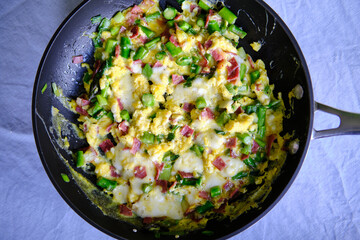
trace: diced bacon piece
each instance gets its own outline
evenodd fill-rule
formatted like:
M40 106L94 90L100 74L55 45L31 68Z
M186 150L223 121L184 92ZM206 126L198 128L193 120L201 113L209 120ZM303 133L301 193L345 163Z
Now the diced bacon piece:
M206 107L201 113L201 117L207 119L214 119L215 117L214 113L210 110L212 109Z
M213 209L214 212L219 213L225 213L225 210L226 204L222 204L218 209ZM224 202L222 201L225 199L221 198L218 200L218 203Z
M205 28L207 28L209 23L210 17L210 13L209 13L206 18L205 24Z
M199 191L199 197L205 199L210 200L210 198L211 198L209 193L205 191Z
M179 171L179 175L180 174L182 178L193 178L193 176L194 178L193 173L187 172Z
M77 55L79 56L73 56L72 59L72 63L77 64L84 62L83 61L83 56L81 55Z
M88 130L88 126L85 122L83 125L83 131L86 133Z
M79 106L78 107L77 105L75 110L80 114L85 116L89 116L88 112L86 110Z
M130 208L128 208L125 204L121 204L120 206L119 204L119 208L120 214L121 214L125 216L132 216L132 212Z
M155 180L158 180L160 174L163 169L164 165L164 163L159 164L158 162L153 162L155 166L157 171L156 172Z
M176 85L181 83L185 81L184 77L179 75L173 74L172 75L172 80L173 84L174 84Z
M276 139L276 135L274 134L273 134L267 137L267 144L266 148L267 156L269 156L271 151L272 145L275 139Z
M192 12L196 9L200 9L198 5L194 4L191 4L190 7L190 12Z
M106 129L107 132L110 132L114 124L115 123L113 123L109 125Z
M141 141L136 138L134 138L132 146L130 150L130 153L134 155L135 155L138 150L139 150L141 145Z
M239 191L239 188L235 188L230 194L229 197L230 199L234 197L235 197L235 194L236 196Z
M233 158L237 158L239 155L232 149L230 149L230 156Z
M163 66L161 62L159 61L158 61L153 65L153 69L154 68L162 67Z
M193 104L185 102L183 106L184 111L188 112L192 112L190 111L196 106Z
M119 109L122 110L124 109L123 105L120 98L117 98L117 102L119 106Z
M229 138L226 143L226 147L232 149L230 148L235 148L236 146L237 141L235 137L233 138Z
M226 163L223 161L221 157L217 157L212 163L217 169L221 171L222 170L226 167Z
M260 90L261 84L257 83L255 85L256 91L260 91L261 89Z
M93 155L97 156L98 154L96 150L92 147L89 148Z
M220 61L224 59L225 59L225 55L223 51L219 49L214 49L216 50L212 50L211 53L211 54L215 61Z
M227 80L230 82L236 82L236 81L239 77L239 66L235 58L234 57L229 60L229 61L231 65L229 66L227 66L228 75L227 76Z
M169 28L166 28L161 34L161 35L159 36L164 37L167 39L171 38L170 37L170 33Z
M139 26L136 25L130 30L132 34L130 37L130 38L134 38L138 36L139 34Z
M156 185L159 185L162 189L161 193L162 191L162 193L166 193L168 189L167 185L167 181L165 180L156 180Z
M169 41L173 43L175 46L179 47L179 44L175 36L173 35L171 35Z
M97 73L99 70L101 66L101 64L100 60L97 60L94 65L94 69L92 77L93 79L94 77Z
M118 57L120 53L120 46L118 45L116 45L115 50L115 57Z
M151 217L147 217L143 218L143 223L145 224L149 224L153 222L153 218Z
M229 191L234 185L231 181L228 180L223 186L223 188L225 191Z
M121 33L125 31L126 31L126 27L122 26L121 27L119 31Z
M204 67L202 68L208 67L208 63L207 59L203 57L203 58L200 59L198 63L199 66Z
M105 153L111 149L113 146L114 148L114 145L110 139L107 139L103 141L99 146L101 150Z
M188 125L184 125L186 126L183 126L180 132L183 136L188 137L190 137L194 132L193 128L192 130Z
M236 115L243 113L244 112L242 108L241 107L240 105L235 112L235 114L238 114Z
M143 10L139 7L137 5L133 5L135 6L131 9L131 13L134 14L139 14L143 13Z
M177 14L174 19L174 20L178 20L183 16L181 14Z
M134 169L134 176L141 179L145 178L147 176L146 167L144 166L136 166Z
M241 160L245 160L245 159L249 158L249 155L242 154L241 159Z
M90 104L90 101L86 99L78 97L76 100L77 105L81 107L84 106L86 106Z
M125 18L128 25L133 25L135 21L139 16L135 15L130 12L126 15L126 16Z
M255 68L254 63L251 57L248 55L247 58L252 69L253 68L254 69Z
M202 44L200 44L202 43L198 41L197 44L200 55L204 56L205 52L205 50Z
M118 126L118 128L122 134L126 135L128 132L129 127L129 123L125 120L121 122Z
M173 182L169 188L169 191L171 191L176 187L177 183L177 181Z
M211 38L210 40L207 40L204 44L204 48L207 49L211 47L213 42L212 42Z
M114 166L110 166L110 174L111 176L117 178L115 177L120 177L120 174L117 173L115 167Z
M253 144L251 150L252 153L256 153L258 151L259 147L260 147L256 141L253 141Z

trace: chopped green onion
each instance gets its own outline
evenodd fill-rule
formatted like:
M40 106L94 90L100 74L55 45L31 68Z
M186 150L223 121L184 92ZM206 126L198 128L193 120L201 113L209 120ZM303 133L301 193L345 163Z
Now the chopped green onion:
M246 57L246 53L243 47L239 47L241 48L238 48L238 55L243 59L247 58Z
M130 40L128 37L121 37L120 41L121 55L123 57L127 59L129 58L130 54L131 41Z
M161 60L166 56L166 52L165 51L161 51L161 52L156 53L155 57L157 60Z
M58 97L60 96L60 91L57 86L55 82L52 82L51 84L54 95Z
M204 9L205 11L209 11L211 8L209 5L204 2L205 1L200 0L198 4L200 8Z
M167 141L171 141L175 138L175 134L173 133L169 133L167 137Z
M77 159L76 166L79 167L83 166L85 162L84 155L83 156L83 151L78 151L77 154Z
M191 25L188 23L182 20L178 22L178 24L179 28L186 32L187 31L191 28Z
M180 157L179 155L172 153L174 152L168 151L164 154L164 155L162 159L163 162L168 162L172 164L174 163L174 161Z
M146 43L145 42L145 46L148 50L149 49L153 48L156 44L157 43L162 39L159 37L157 37L155 38L150 41Z
M185 178L181 180L181 185L192 186L199 186L201 182L201 178Z
M145 193L149 193L152 189L152 185L148 183L144 183L143 185L142 183L142 191Z
M89 83L90 80L92 76L88 73L90 72L86 72L84 75L83 80L85 83Z
M256 165L253 159L249 158L248 158L243 161L248 167L252 168L256 168Z
M153 71L150 65L148 64L146 64L142 70L142 74L148 79L150 79L151 75L152 75Z
M103 18L98 28L98 32L100 32L106 30L107 30L110 25L110 20L106 18Z
M218 22L215 20L210 20L208 24L208 28L207 28L209 32L209 34L211 34L216 31L220 32L218 31L220 31L220 27Z
M102 18L101 15L98 15L91 18L91 20L92 24L96 24L100 22Z
M266 112L266 108L263 106L259 107L258 107L257 111L258 123L258 133L262 139L263 136L264 138L265 132L265 124Z
M227 83L225 86L228 91L232 94L235 95L237 93L236 88L236 86L230 83Z
M252 143L252 138L248 133L244 133L240 134L241 133L236 133L236 137L244 143L244 144L248 145Z
M153 107L155 103L155 99L153 95L150 93L146 93L142 95L142 102L144 106L149 107Z
M151 133L147 132L144 132L143 136L141 138L141 142L145 143L146 144L153 144L155 140L155 135Z
M88 110L88 113L93 117L95 117L97 113L101 111L102 109L102 108L97 101L94 106Z
M112 191L116 187L117 183L116 181L113 181L103 177L100 177L97 182L96 184L102 188L108 190L108 191Z
M220 195L221 193L221 188L218 186L213 186L215 187L211 187L210 190L210 194L212 198L213 198Z
M120 116L123 120L129 121L130 120L130 116L128 111L124 109L122 111L121 109Z
M182 49L181 48L176 46L171 42L170 41L165 44L165 45L168 50L173 57L175 57L182 52Z
M141 29L148 38L153 38L155 36L155 32L146 27L140 25L140 27Z
M195 64L191 64L190 71L191 73L198 74L201 72L201 67L200 66Z
M190 57L183 56L179 58L176 60L176 63L181 66L186 66L191 64L192 60L192 58Z
M196 210L198 213L203 214L214 207L214 205L209 201L207 201L204 205L200 206L197 207Z
M175 26L175 21L173 20L169 20L168 22L167 20L167 25L171 28Z
M114 50L115 46L117 43L117 41L113 39L108 39L106 42L105 48L105 52L109 53L110 55Z
M141 46L142 47L139 47L135 54L133 58L133 60L140 60L138 59L142 60L145 57L148 52L148 51L145 47Z
M234 24L237 18L237 17L234 13L224 6L218 13L221 17L231 24Z
M120 28L120 26L115 26L110 28L110 32L112 36L116 36L119 32Z
M41 90L42 95L47 88L47 83L45 83Z
M67 183L71 181L70 180L68 176L66 174L62 173L61 172L61 176L63 180L63 181Z
M159 176L159 180L164 180L168 181L170 179L171 175L172 165L168 163L166 164L165 164Z
M160 17L161 15L159 11L158 11L156 12L155 12L146 16L145 18L146 22L150 22Z
M255 83L256 80L259 79L260 75L260 71L258 70L251 72L250 75L252 85L254 83Z
M188 31L188 33L193 34L191 35L195 35L198 33L192 28L191 27Z
M229 26L228 29L230 31L237 35L242 39L247 35L247 33L238 27L232 24L232 25Z
M232 179L232 180L236 180L241 179L247 176L249 174L247 172L241 171L240 172L233 176Z
M112 123L114 121L114 117L112 112L110 110L106 115L108 118L112 120Z
M123 14L121 13L123 12L118 11L120 12L117 12L113 18L113 19L115 23L119 23L123 21L125 18Z
M204 230L206 231L202 231L202 235L203 234L207 236L211 236L215 233L214 232L209 230Z
M163 13L164 18L168 20L170 20L174 19L177 13L177 10L175 8L169 7L165 9Z
M281 101L279 100L274 100L276 101L272 101L268 104L270 105L267 105L267 108L272 109L273 109L273 110L277 108Z
M195 152L196 156L201 157L203 153L204 149L203 147L197 144L195 144L189 149Z
M257 137L256 136L255 141L260 147L265 148L266 144L266 142L261 139Z
M222 112L216 119L216 123L220 126L224 126L230 119L230 115L225 112Z
M207 106L206 99L205 101L204 97L198 97L196 100L195 104L197 109L202 109L206 107Z
M98 94L97 96L96 94L96 97L100 106L104 107L104 106L108 105L108 103L107 99L102 96L100 95L102 94Z
M214 129L215 133L222 135L225 135L225 132L221 130Z
M250 145L244 145L240 150L241 153L247 155L251 153L251 148L253 147L249 144Z
M247 68L246 64L242 63L240 67L240 80L242 81L244 79Z
M205 22L203 18L198 18L196 22L196 24L200 27L204 27L205 26Z
M158 143L161 143L164 138L164 134L160 134L156 136L156 139Z

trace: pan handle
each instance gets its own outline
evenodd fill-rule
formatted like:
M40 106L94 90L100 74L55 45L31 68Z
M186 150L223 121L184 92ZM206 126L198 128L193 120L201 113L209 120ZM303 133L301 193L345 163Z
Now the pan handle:
M313 138L316 139L326 137L342 135L353 135L360 134L360 114L347 112L333 108L317 102L315 102L315 111L321 111L332 114L337 115L340 119L340 124L337 128L322 130L318 131L314 129L313 134Z

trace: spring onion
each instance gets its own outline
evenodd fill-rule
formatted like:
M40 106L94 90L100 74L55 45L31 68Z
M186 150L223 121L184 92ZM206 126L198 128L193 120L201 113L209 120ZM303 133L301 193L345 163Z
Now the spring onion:
M176 60L176 63L181 66L186 66L191 64L192 60L192 58L190 57L183 56L179 58Z
M227 8L225 7L223 7L218 13L221 17L231 24L234 24L237 18L237 16L231 11Z
M257 137L256 136L255 141L260 147L265 148L266 144L266 142L261 139Z
M160 18L161 15L159 11L155 12L146 16L145 18L146 22L150 22L156 19Z
M164 180L168 181L170 179L171 175L172 165L170 163L166 163L168 164L165 164L159 176L159 180Z
M198 4L200 8L201 8L206 11L209 11L211 8L209 5L204 2L205 1L200 0Z
M42 95L47 88L47 83L45 83L41 90Z
M92 24L96 24L100 22L102 18L101 15L98 15L91 18L91 20Z
M240 134L241 133L236 133L236 137L245 144L247 145L251 144L252 140L252 138L248 133L244 133Z
M240 80L242 81L244 79L247 68L246 64L242 63L240 67Z
M252 158L248 158L243 161L248 167L252 168L256 168L256 165L253 159Z
M238 27L232 24L228 27L228 30L232 32L237 35L242 39L247 35L247 33Z
M259 106L257 110L258 124L258 133L261 138L263 138L265 134L265 124L266 112L266 108L262 106L260 108Z
M238 51L238 55L243 59L247 58L246 57L246 53L243 47L241 47L237 49Z
M201 72L201 67L200 66L195 64L191 64L190 71L191 73L198 74Z
M145 143L146 144L153 144L155 140L155 135L149 132L144 132L141 138L141 142Z
M123 14L121 13L123 12L118 11L120 12L117 12L113 18L111 19L113 19L115 23L121 23L125 18Z
M152 75L153 71L150 65L148 64L146 64L142 70L142 74L148 79L150 79L151 75Z
M116 188L117 182L115 181L113 181L103 177L99 178L96 184L102 188L107 189L105 190L111 191Z
M247 172L241 171L240 172L233 176L232 179L232 180L236 180L241 179L247 176L249 174Z
M121 109L120 116L123 120L129 121L130 120L130 116L128 111L126 109L123 109L122 111Z
M143 93L141 100L142 98L142 102L144 106L149 107L153 107L155 103L155 99L153 95L150 93L145 93L144 95Z
M252 85L254 83L255 83L256 80L259 79L260 75L260 71L258 70L251 72L250 75Z
M213 186L215 187L211 187L210 190L210 196L213 198L220 195L221 193L221 188L218 186Z
M145 47L149 50L155 46L161 39L162 38L158 37L156 38L155 38L146 43L145 42Z
M83 151L78 151L77 154L77 159L76 166L79 167L83 166L85 162L84 155L83 156Z
M200 206L197 207L196 210L198 213L203 214L214 207L214 205L209 201L207 201L204 205Z
M177 10L175 8L169 7L165 9L163 13L164 18L168 20L170 20L174 19L177 13Z
M191 28L191 25L188 23L182 20L178 22L178 24L179 28L186 32L187 31Z
M120 28L120 26L115 26L110 28L110 32L112 36L116 36L119 32Z
M121 37L120 41L120 45L121 53L120 55L125 58L128 59L130 55L130 51L131 43L130 39L127 37Z
M96 97L100 106L103 107L107 105L108 105L108 103L107 99L102 96L100 95L102 94L98 94L97 96L96 94Z
M211 34L216 31L220 32L218 31L220 31L220 27L218 22L215 20L210 20L208 24L208 28L207 28L209 32L209 34Z
M155 36L155 32L144 26L141 26L140 24L140 28L148 38L153 38Z
M142 60L145 57L148 52L148 51L145 47L141 46L142 47L139 47L135 54L133 58L133 60L140 60L138 59Z
M69 175L67 175L63 173L61 173L61 178L62 176L63 181L67 183L71 181L70 180L68 176Z
M168 50L173 57L175 57L181 53L182 51L182 49L181 48L176 46L171 42L170 41L165 44L165 45Z
M222 112L216 119L216 123L220 126L224 126L230 119L230 115L228 113L224 112Z
M161 60L166 56L166 52L165 51L161 51L157 53L156 52L155 57L157 60Z
M253 147L249 144L250 145L244 145L240 150L241 153L247 155L251 153L251 148Z
M117 41L113 39L108 39L106 42L105 48L105 52L109 53L110 55L113 52L115 47L117 43Z
M152 185L148 183L143 183L141 187L142 187L142 191L145 193L149 193L152 189Z
M206 107L207 106L206 99L205 101L204 97L198 97L196 100L195 104L197 109L202 109Z
M196 24L200 27L204 27L205 26L205 22L203 18L198 18L196 22Z
M201 157L203 153L204 149L203 147L197 144L195 144L189 149L195 152L196 156Z

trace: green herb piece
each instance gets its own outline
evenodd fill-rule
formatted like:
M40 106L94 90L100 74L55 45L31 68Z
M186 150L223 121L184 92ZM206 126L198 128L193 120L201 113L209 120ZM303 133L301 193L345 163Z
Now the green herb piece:
M159 176L159 180L164 180L168 181L170 179L171 175L172 165L168 163L166 164L165 164Z
M225 132L221 130L214 129L215 133L216 133L220 135L225 135Z
M252 160L254 159L248 158L243 161L248 167L252 169L256 168L256 165L254 161Z
M142 74L148 79L150 79L151 75L152 75L153 71L150 65L148 64L146 64L142 70Z
M204 97L198 97L196 100L195 104L197 109L202 109L206 107L207 106L206 99L205 101Z
M47 83L45 83L41 90L42 95L43 94L47 88Z
M109 191L112 191L117 186L117 182L115 181L113 181L103 177L100 177L97 182L96 184L100 187Z
M210 196L213 198L220 195L221 193L221 188L218 186L213 186L215 187L211 187L210 190Z
M62 176L63 181L67 183L71 181L70 180L68 176L69 175L67 175L63 173L61 173L61 178Z
M193 86L192 85L192 81L196 78L194 77L188 77L185 81L185 83L183 84L185 88Z
M259 79L260 75L260 71L258 70L251 72L250 75L251 80L251 84L255 83L256 80Z
M163 13L164 18L168 20L170 20L174 19L177 13L177 10L175 8L169 7L165 9Z
M114 37L118 34L120 30L120 26L114 26L110 28L110 32L113 37Z
M155 57L157 60L161 60L166 56L166 52L165 51L161 51L157 53L156 53Z
M108 103L107 99L102 96L100 95L102 94L98 94L97 96L96 94L96 97L98 101L99 105L103 107L108 105Z
M201 72L201 67L200 66L195 64L191 64L190 71L191 73L198 74Z
M215 20L210 20L208 24L208 27L207 27L209 34L211 34L216 31L220 32L218 31L220 31L220 27L218 22Z
M203 18L198 18L196 22L196 24L200 27L204 27L205 26L205 22Z
M207 201L204 205L200 206L197 207L196 210L198 213L203 214L209 210L210 210L215 206L209 201Z
M240 172L233 176L232 179L233 180L238 180L243 178L249 175L247 174L249 173L242 171L240 171Z
M155 141L155 135L149 132L144 132L141 138L141 142L142 142L146 144L153 144Z
M130 54L131 43L130 38L126 37L121 37L120 42L121 56L127 59L129 58Z
M241 133L236 133L236 137L242 142L247 145L251 144L252 142L252 138L248 133L244 133L240 134Z
M130 120L130 116L128 111L126 109L123 109L122 111L121 109L120 116L123 120L129 121Z
M117 23L121 23L125 18L123 14L121 13L123 12L118 11L120 12L117 12L113 18L114 22Z
M218 13L221 17L231 24L234 24L237 18L237 16L227 8L225 7L223 7Z
M246 71L247 71L247 67L246 64L242 63L240 67L240 80L242 81L244 79Z
M145 193L149 193L152 189L152 185L148 183L144 183L143 185L142 183L142 191Z
M98 28L98 31L99 33L103 31L107 30L110 25L110 20L106 18L103 18Z
M77 159L76 166L79 167L83 166L85 162L84 155L83 156L83 151L78 151L77 154Z
M181 66L186 66L191 64L192 60L192 58L190 57L183 56L179 58L176 60L176 63Z
M237 35L242 39L247 35L247 33L238 27L232 24L228 27L228 30L232 32Z
M183 30L184 32L188 31L191 27L192 26L188 23L182 20L178 22L178 24L179 28Z
M108 39L106 42L105 48L105 52L109 53L110 55L113 52L115 47L117 43L117 41L113 39Z
M176 46L171 42L170 41L165 44L165 45L168 50L173 57L175 57L181 53L182 51L182 49L181 48Z
M200 8L204 9L205 11L209 11L211 8L209 5L204 2L205 1L200 0L198 4Z
M133 60L139 60L139 59L141 60L147 55L148 51L144 46L140 46L142 47L139 47L135 54L133 58Z
M146 93L142 95L142 102L144 106L149 107L153 107L155 103L155 99L153 95L150 93Z
M155 38L150 41L146 43L145 42L145 47L149 50L155 46L161 39L160 37L157 37Z
M274 100L276 101L272 101L268 104L270 105L267 105L267 108L275 110L280 104L282 102L279 100Z
M196 156L201 157L204 151L204 148L201 146L197 144L195 144L189 149L195 152Z
M146 16L145 18L146 22L150 22L161 17L161 15L159 11L158 11L156 12L155 12Z
M225 112L222 112L216 119L216 123L220 126L222 127L223 126L230 120L230 115Z
M91 18L91 20L92 24L96 24L100 22L102 18L101 15L98 15Z
M266 144L266 142L261 139L262 138L257 137L256 136L255 141L260 147L265 148Z
M247 155L251 153L251 148L253 147L249 144L250 145L244 145L240 150L241 153L245 155Z

